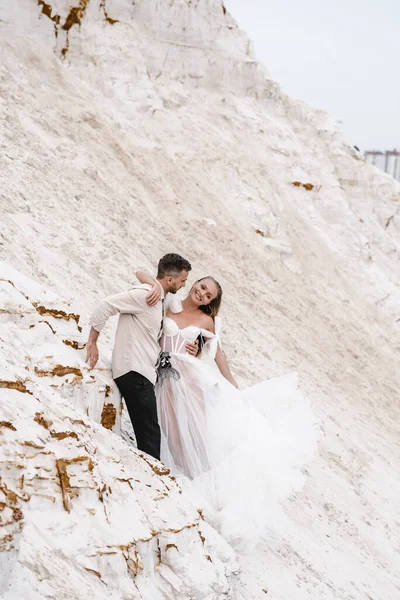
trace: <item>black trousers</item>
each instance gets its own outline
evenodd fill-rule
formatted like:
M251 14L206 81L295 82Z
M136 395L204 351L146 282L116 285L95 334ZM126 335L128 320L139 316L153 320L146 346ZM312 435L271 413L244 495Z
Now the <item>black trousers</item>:
M125 401L136 437L138 448L157 459L160 460L160 443L161 437L158 419L155 393L153 384L146 378L142 375L133 371L131 371L115 379L115 382L119 389Z

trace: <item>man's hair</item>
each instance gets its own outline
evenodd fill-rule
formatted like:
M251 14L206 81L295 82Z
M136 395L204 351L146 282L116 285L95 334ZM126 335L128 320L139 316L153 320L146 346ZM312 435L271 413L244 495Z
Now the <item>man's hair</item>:
M180 273L185 270L189 272L192 268L190 263L186 259L179 255L174 253L170 253L163 256L160 260L158 264L158 270L157 277L162 278L171 275L176 275Z

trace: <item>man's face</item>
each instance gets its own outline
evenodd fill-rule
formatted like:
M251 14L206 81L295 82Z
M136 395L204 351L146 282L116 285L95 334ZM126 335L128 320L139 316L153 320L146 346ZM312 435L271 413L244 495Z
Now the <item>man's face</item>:
M178 290L185 286L186 282L188 278L188 271L184 270L174 276L170 276L167 278L168 288L169 293L175 294Z

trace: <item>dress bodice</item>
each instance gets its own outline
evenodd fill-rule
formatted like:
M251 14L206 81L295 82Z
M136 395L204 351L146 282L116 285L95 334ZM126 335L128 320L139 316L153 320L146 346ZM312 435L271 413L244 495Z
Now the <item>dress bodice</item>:
M200 327L191 325L180 329L178 325L171 317L165 317L164 320L162 335L160 339L160 345L163 351L165 351L173 353L186 354L186 344L189 342L194 342L201 333L207 339L215 337L213 333Z

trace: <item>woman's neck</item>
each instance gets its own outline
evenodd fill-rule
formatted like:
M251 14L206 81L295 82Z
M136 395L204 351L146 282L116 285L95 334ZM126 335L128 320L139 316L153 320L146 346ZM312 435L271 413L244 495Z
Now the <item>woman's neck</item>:
M197 311L199 307L195 304L193 302L190 297L191 296L187 296L182 302L182 305L185 311L190 312L195 312Z

